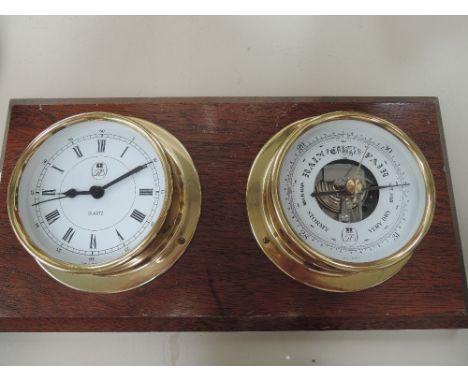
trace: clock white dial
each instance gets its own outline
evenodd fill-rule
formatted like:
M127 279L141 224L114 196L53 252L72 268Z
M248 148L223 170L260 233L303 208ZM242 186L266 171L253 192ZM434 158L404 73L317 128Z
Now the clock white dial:
M95 119L76 123L61 129L46 139L37 149L26 164L18 188L18 213L27 234L42 251L62 262L79 265L101 264L111 262L134 250L144 241L163 215L168 182L163 160L154 143L148 136L126 124L115 121Z

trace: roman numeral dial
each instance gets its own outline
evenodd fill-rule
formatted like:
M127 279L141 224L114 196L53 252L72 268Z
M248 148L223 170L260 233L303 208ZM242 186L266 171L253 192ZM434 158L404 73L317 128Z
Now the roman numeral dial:
M130 146L126 146L122 153L121 153L120 157L122 158L126 153L129 147Z
M97 247L97 245L96 234L90 234L90 239L89 248L92 249L96 249Z
M153 189L151 188L140 188L139 191L139 195L142 196L152 196L153 194Z
M70 227L66 232L62 238L62 240L67 241L65 242L70 243L75 233L75 231L74 229Z
M134 219L140 223L142 223L146 216L145 214L136 209L131 213L130 217Z
M167 177L172 168L165 168L167 158L161 158L161 151L145 130L140 131L133 125L129 126L106 120L86 120L83 124L66 126L50 135L36 150L28 166L35 167L22 171L26 175L22 186L21 217L31 231L28 235L39 242L36 247L43 249L52 258L81 267L111 263L139 248L141 243L151 235L153 227L162 220L161 214L166 208Z
M52 224L60 218L60 214L58 210L56 209L51 212L45 215L45 218L48 224L50 225Z
M104 153L106 149L106 140L104 139L98 139L97 143L98 147L98 152L100 153Z
M124 241L124 238L117 229L115 231L120 241Z
M64 170L54 165L50 166L55 170L61 173L64 173Z
M83 156L83 155L81 150L79 146L74 146L73 149L78 158L84 157Z

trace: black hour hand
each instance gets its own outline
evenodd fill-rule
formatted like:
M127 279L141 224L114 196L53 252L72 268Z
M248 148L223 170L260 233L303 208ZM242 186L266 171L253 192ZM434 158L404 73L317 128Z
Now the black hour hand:
M92 194L92 190L91 189L86 191L77 191L76 189L72 188L65 192L58 194L61 196L40 201L33 204L31 206L35 206L45 202L67 198L73 198L78 195L83 195Z

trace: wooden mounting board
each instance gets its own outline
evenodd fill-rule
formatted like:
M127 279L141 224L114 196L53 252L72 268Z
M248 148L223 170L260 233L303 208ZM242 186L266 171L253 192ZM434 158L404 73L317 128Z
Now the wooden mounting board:
M11 102L9 127L5 141L3 170L0 191L0 331L176 331L354 329L447 328L468 327L465 297L465 282L456 222L451 201L452 194L444 172L444 155L439 132L442 128L437 98L204 98L182 99L163 99L15 100ZM101 110L142 118L159 124L176 136L187 148L197 166L202 188L202 213L195 236L187 251L171 270L148 285L126 293L111 295L86 294L66 288L46 275L18 243L9 224L6 209L6 191L11 172L21 152L36 135L56 121L77 113ZM309 288L287 277L270 262L257 245L251 232L245 205L245 188L251 164L264 143L278 130L295 120L336 110L352 110L371 113L389 120L407 132L417 143L429 161L437 185L437 208L431 230L406 267L396 276L382 285L366 291L348 294L334 294Z

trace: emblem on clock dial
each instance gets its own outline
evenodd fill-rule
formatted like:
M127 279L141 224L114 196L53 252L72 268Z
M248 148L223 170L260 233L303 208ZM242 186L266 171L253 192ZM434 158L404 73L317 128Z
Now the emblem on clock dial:
M283 129L267 143L256 158L249 177L247 193L247 205L251 226L257 241L265 253L279 268L292 277L308 285L331 291L353 291L368 288L383 282L398 272L409 259L429 228L435 208L435 195L433 179L428 163L415 143L398 127L378 117L358 112L336 112L295 122Z
M16 234L25 248L52 277L73 288L96 292L117 292L133 288L149 281L169 268L183 252L194 233L200 210L200 189L197 174L189 155L177 139L158 126L146 121L107 113L96 112L76 115L54 124L37 137L26 149L18 161L11 178L8 198L9 216Z

